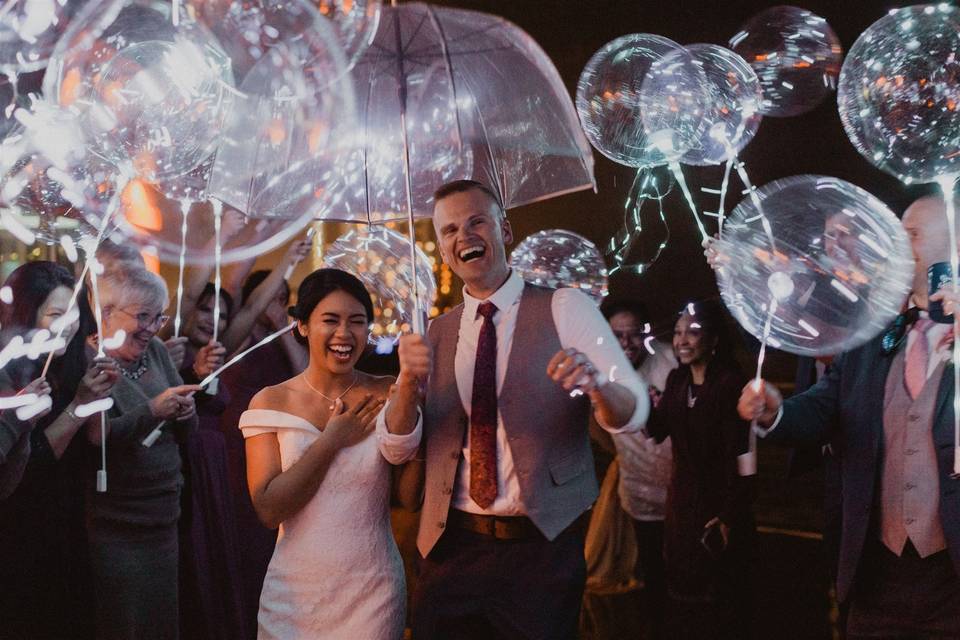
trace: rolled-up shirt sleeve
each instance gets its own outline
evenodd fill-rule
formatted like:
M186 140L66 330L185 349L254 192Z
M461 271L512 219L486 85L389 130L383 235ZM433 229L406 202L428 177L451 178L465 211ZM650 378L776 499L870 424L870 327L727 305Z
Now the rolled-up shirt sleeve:
M628 390L635 398L634 412L626 424L619 427L608 426L597 416L597 423L610 433L627 433L639 431L648 418L650 407L647 384L631 365L606 321L593 301L582 292L575 289L563 288L555 292L552 301L552 315L563 348L573 348L584 354L597 369L601 384L605 382L616 382Z
M375 429L379 449L382 455L390 464L397 465L402 464L414 458L418 450L422 436L422 414L418 409L417 421L413 431L408 434L397 434L389 432L386 422L387 409L389 405L389 400L384 406L378 416Z

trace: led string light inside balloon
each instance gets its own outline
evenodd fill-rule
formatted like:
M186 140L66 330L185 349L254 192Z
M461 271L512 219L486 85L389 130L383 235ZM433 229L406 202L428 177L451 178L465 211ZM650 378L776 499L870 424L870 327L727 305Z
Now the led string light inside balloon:
M656 263L669 243L670 233L663 206L663 201L670 191L669 186L665 191L661 191L657 177L650 168L644 168L637 171L624 206L624 222L623 229L611 239L606 254L612 257L614 265L610 272L610 276L620 270L641 275ZM656 252L650 261L631 263L627 262L629 253L643 231L641 212L646 201L655 201L658 209L658 216L665 232L665 238L658 246Z

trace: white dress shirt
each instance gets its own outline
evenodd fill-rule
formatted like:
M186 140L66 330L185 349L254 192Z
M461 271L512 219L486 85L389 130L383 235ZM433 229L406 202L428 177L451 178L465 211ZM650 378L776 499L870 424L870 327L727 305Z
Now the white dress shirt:
M640 429L648 417L649 405L646 384L633 369L607 323L592 300L578 290L566 288L554 292L551 307L553 319L562 348L573 348L581 352L593 363L602 381L610 380L619 383L634 395L636 402L635 410L629 421L619 429L600 424L611 433L633 432ZM480 300L463 291L464 305L455 357L455 376L463 408L469 418L471 410L473 378L479 334L484 319L477 312L478 305L486 301L492 302L498 310L493 319L497 340L497 358L496 375L498 397L502 388L513 343L513 339L524 281L514 270L501 288L485 300ZM524 515L526 511L521 499L519 483L502 418L498 411L497 431L497 496L490 508L482 509L469 496L470 457L469 432L464 445L452 502L453 508L473 513L496 515ZM419 428L407 436L387 433L384 408L378 419L377 429L381 442L381 449L396 454L398 460L414 456L420 437Z

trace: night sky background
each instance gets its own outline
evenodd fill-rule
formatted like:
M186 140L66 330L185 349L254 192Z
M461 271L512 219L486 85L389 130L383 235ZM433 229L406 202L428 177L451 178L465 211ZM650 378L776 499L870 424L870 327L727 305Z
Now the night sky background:
M612 0L557 1L541 0L459 0L435 3L498 14L522 27L541 45L557 66L571 96L575 95L577 79L590 57L607 42L626 34L644 32L666 36L681 44L712 43L724 45L756 12L781 3L750 0L668 0L664 2ZM793 118L764 118L756 137L741 154L753 184L760 186L772 180L798 174L812 173L840 177L868 190L887 203L898 216L922 188L908 189L864 160L849 141L841 125L834 93L812 112ZM670 326L675 313L688 299L718 295L713 275L703 259L697 229L676 187L665 203L671 234L670 243L658 262L645 274L617 273L611 279L612 295L637 297L645 302L662 331ZM598 193L586 191L512 210L510 216L517 241L540 229L565 228L580 233L604 249L623 223L624 202L636 171L616 164L594 150ZM870 0L805 0L797 5L824 17L838 35L846 53L863 30L890 9L913 3ZM722 174L721 168L684 167L691 189L707 210L714 209L716 198L699 194L699 185L718 188ZM652 217L644 219L647 236L632 257L648 260L663 237L662 227ZM739 181L732 179L726 206L728 213L741 198ZM715 231L715 220L708 219L708 231Z

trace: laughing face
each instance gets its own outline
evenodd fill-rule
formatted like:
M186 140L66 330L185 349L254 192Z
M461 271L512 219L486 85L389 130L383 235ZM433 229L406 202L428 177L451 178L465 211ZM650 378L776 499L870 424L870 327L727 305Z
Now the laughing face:
M485 297L496 290L506 279L509 273L504 246L513 242L512 232L509 222L505 219L497 203L484 192L476 188L448 195L436 203L433 219L442 258L465 283L468 292L478 297Z
M686 311L678 318L675 325L673 339L673 348L678 361L683 365L704 365L708 363L717 344L717 339L704 331L695 316Z
M197 302L193 316L189 319L185 328L185 332L194 346L201 347L209 343L213 336L214 316L214 299L212 295L207 295ZM225 298L221 296L220 309L221 313L219 321L218 335L222 336L226 331L228 320L226 313L227 304Z
M350 373L362 355L368 338L369 322L363 305L356 298L341 290L337 290L324 297L313 310L307 322L300 321L297 326L301 334L309 340L310 362L318 362L331 373L338 374Z

